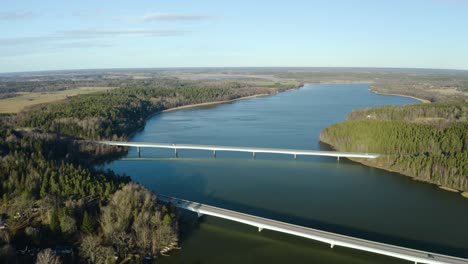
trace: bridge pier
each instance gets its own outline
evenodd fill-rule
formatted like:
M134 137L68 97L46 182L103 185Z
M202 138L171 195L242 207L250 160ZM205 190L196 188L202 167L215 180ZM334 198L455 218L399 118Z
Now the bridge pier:
M178 158L178 153L176 147L174 150L175 158Z
M201 213L197 213L198 218L202 217L204 215Z
M258 232L261 232L263 229L264 228L258 227Z
M330 244L331 248L334 248L334 244Z
M136 147L138 156L141 157L141 151L140 149L145 147L154 148L173 149L177 158L177 149L206 150L213 151L213 156L216 156L216 151L226 151L252 153L253 158L256 159L256 152L262 153L283 154L293 155L296 160L298 155L317 156L325 156L336 157L338 161L342 156L346 158L365 158L372 159L379 158L380 154L357 153L349 152L327 151L313 150L291 149L263 148L249 147L222 146L206 145L174 144L158 143L136 142L103 141L89 141L93 143L103 144L113 146Z
M337 156L337 161L341 160L340 159L340 156Z

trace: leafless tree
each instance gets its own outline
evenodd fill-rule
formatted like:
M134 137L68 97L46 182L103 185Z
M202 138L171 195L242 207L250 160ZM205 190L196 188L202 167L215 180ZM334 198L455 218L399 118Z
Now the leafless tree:
M54 252L49 248L47 248L38 253L37 257L36 264L62 264L62 262L60 258L54 254Z
M80 256L84 259L89 263L96 264L110 264L115 263L116 259L115 257L116 255L114 250L110 247L106 247L102 246L99 238L95 236L86 236L83 240L80 246Z
M156 255L163 248L177 240L177 236L173 226L169 220L169 225L162 223L162 208L157 202L156 196L151 192L142 186L138 184L131 183L115 193L106 207L102 208L101 225L107 244L113 244L120 256L125 256L131 250L135 250L144 253L149 253Z

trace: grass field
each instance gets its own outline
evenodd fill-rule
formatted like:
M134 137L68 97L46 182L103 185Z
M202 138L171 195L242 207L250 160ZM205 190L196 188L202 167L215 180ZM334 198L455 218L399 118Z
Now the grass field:
M81 88L73 89L61 91L48 92L32 93L17 93L21 95L10 98L0 100L0 113L15 113L19 112L25 108L31 106L45 103L49 103L58 101L63 100L69 97L81 94L86 94L113 89L112 87L83 87Z

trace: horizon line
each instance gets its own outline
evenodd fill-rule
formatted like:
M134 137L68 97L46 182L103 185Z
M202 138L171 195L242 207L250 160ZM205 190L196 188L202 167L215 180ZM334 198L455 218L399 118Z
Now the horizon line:
M162 70L167 69L171 70L178 69L372 69L379 70L377 69L386 70L415 70L438 71L450 71L467 72L468 74L468 69L442 68L435 68L427 67L429 68L407 67L385 67L351 66L170 66L166 67L131 67L127 68L123 67L109 68L84 68L64 69L42 70L18 71L0 72L0 75L13 74L23 74L40 73L63 72L93 71L120 70L141 70L160 69Z

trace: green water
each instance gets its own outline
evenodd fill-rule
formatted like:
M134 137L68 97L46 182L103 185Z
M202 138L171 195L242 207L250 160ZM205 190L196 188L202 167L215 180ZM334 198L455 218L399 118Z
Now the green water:
M453 255L468 257L468 200L457 194L443 191L432 185L414 181L407 177L354 163L350 161L324 157L299 157L298 161L287 155L258 154L254 161L251 154L218 152L215 160L208 151L179 151L179 158L174 158L171 150L142 149L142 155L153 160L123 160L114 162L107 166L120 173L124 173L158 193L310 227L392 244ZM329 125L343 120L352 109L381 105L397 105L417 103L414 99L392 96L377 95L368 91L367 85L309 85L299 90L282 93L273 96L250 99L222 105L186 109L157 115L148 121L145 129L133 136L132 141L203 144L309 149L327 149L318 142L319 131ZM207 216L199 219L188 213L182 220L181 250L171 252L171 257L163 258L163 262L174 263L315 263L394 263L400 260L337 247L331 249L329 245L270 231L257 232L256 228ZM136 157L136 151L132 148L127 157Z

